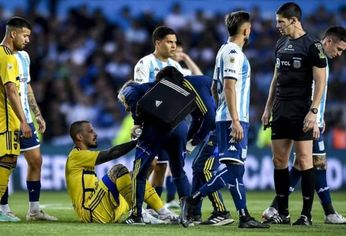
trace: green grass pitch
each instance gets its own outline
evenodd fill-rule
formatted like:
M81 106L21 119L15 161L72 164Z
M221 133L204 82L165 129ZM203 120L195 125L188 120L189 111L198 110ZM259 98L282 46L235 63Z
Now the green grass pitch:
M0 235L6 236L9 235L23 235L27 236L32 235L42 235L46 236L55 235L76 235L89 236L114 235L119 236L123 235L130 236L135 235L144 236L148 235L153 236L166 236L170 235L179 236L197 236L208 235L212 236L229 235L243 236L248 235L310 235L337 236L346 235L346 225L327 225L323 223L323 212L316 194L313 210L313 227L275 225L268 229L238 229L237 225L238 221L230 194L224 191L224 199L228 208L231 212L232 216L236 221L232 225L219 227L207 226L197 226L186 229L179 225L160 225L130 226L119 224L110 224L106 225L96 224L86 224L80 223L72 208L67 194L63 192L42 192L40 201L45 210L49 213L59 218L59 222L25 222L25 216L28 205L26 192L17 192L10 196L10 205L12 209L23 221L16 223L6 223L0 222ZM262 213L271 201L274 192L248 192L247 196L249 212L257 219L260 219ZM301 207L301 196L299 190L290 197L290 210L292 221L296 220L299 215ZM346 192L332 192L332 197L335 208L341 214L346 215ZM211 205L208 199L205 198L203 208L203 218L206 219L211 211Z

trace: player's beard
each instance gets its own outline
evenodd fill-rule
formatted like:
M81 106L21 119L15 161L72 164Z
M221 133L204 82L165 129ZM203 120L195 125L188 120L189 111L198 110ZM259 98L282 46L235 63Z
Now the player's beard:
M98 146L97 142L96 142L92 144L89 144L88 147L90 148L97 148Z
M25 47L25 46L23 43L22 45L17 43L14 43L14 51L22 51Z

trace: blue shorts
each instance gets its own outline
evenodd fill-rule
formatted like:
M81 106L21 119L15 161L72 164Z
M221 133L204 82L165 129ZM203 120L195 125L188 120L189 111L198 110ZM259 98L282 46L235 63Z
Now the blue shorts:
M215 158L216 157L217 157L216 151L217 153L217 140L216 133L217 132L213 131L200 143L199 143L189 156L189 157L194 159L193 160L192 168L197 170L201 170L203 171L205 164L206 161L211 157ZM209 167L212 169L217 169L218 165L219 165L218 161L213 162L216 163L215 168Z
M231 127L232 121L225 121L221 122L216 122L217 141L219 152L219 160L221 163L226 161L234 161L243 164L246 159L247 153L248 131L249 127L249 123L244 122L240 122L243 129L244 137L240 142L235 142L230 135L231 131Z
M34 149L40 147L40 144L39 139L37 135L37 132L35 128L33 123L29 123L29 125L32 131L32 137L28 138L20 137L20 147L21 151L26 151Z
M163 149L162 148L158 154L157 159L157 164L168 164L169 162L169 157L167 152Z
M320 129L320 135L319 139L315 140L313 140L313 151L312 149L313 155L325 155L326 153L324 141L322 132L322 128L318 128Z

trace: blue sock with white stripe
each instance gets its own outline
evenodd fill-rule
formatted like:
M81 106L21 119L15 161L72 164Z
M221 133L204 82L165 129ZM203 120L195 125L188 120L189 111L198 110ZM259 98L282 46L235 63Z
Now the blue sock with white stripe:
M316 183L316 191L320 199L322 205L332 204L331 203L331 199L329 187L327 185L326 174L326 170L324 169L315 169Z
M228 164L230 165L227 165L229 176L229 189L232 195L233 200L237 210L240 216L247 216L248 212L246 206L246 194L245 187L243 183L243 175L245 170L244 165Z
M202 197L204 197L222 188L227 184L228 174L227 172L229 172L227 168L227 167L218 172L205 184L201 187L199 191Z

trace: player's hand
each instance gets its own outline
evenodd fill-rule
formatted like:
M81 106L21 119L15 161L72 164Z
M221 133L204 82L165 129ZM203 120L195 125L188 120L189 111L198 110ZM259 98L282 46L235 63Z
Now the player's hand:
M316 114L312 113L313 112L308 112L306 116L305 117L303 124L303 132L308 132L308 131L313 129L315 124L316 124Z
M142 133L142 127L139 125L134 125L132 129L131 130L131 139L133 139L134 140L139 138Z
M241 125L239 120L237 121L232 121L232 126L231 137L237 142L241 141L242 140L244 136L243 129Z
M319 128L317 124L317 123L316 121L313 129L313 138L316 140L320 138L320 132Z
M265 109L261 119L262 123L262 124L264 127L268 127L270 121L271 113L268 109Z
M46 128L46 123L42 116L43 115L40 115L36 117L37 125L38 123L38 131L42 134L45 132Z
M32 131L30 127L26 122L22 122L20 126L21 130L21 133L20 137L28 138L32 137Z

